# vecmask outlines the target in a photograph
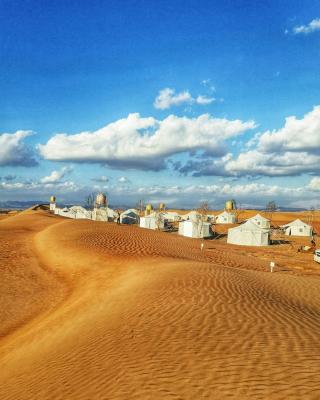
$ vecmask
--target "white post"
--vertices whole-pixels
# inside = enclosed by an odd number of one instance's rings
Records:
[[[275,267],[275,262],[270,262],[270,272],[273,272]]]
[[[204,247],[204,243],[201,243],[200,247],[201,249],[201,253],[203,251]]]

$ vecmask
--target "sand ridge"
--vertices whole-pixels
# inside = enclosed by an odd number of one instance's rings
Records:
[[[222,244],[206,242],[206,254],[201,253],[198,241],[160,232],[88,221],[66,221],[36,212],[15,221],[18,230],[34,219],[32,238],[34,245],[33,254],[38,262],[54,272],[51,277],[63,276],[71,291],[54,309],[40,310],[38,316],[8,335],[0,350],[0,399],[189,399],[193,398],[222,399],[285,399],[319,399],[320,347],[318,336],[320,325],[320,279],[316,276],[301,276],[285,273],[267,274],[267,260],[239,253]],[[44,303],[49,294],[41,292]]]

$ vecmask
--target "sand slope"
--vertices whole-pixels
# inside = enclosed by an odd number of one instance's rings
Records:
[[[66,220],[49,216],[43,211],[14,217],[1,222],[1,237],[11,234],[15,225],[16,232],[28,230],[32,221],[30,256],[38,266],[36,282],[40,281],[41,271],[47,272],[41,283],[42,290],[33,290],[29,297],[42,305],[25,324],[7,332],[0,343],[0,399],[6,399],[198,399],[320,399],[320,347],[320,280],[318,276],[301,276],[285,273],[266,273],[267,261],[222,245],[207,242],[205,255],[199,251],[199,241],[164,233],[98,222]],[[13,296],[4,295],[13,319],[16,311],[21,322],[20,301],[15,299],[21,284],[21,279],[12,265],[11,281]],[[27,278],[23,286],[34,281],[29,275],[33,264],[22,259],[21,265]]]

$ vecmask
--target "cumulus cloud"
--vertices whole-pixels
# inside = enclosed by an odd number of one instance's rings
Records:
[[[265,153],[257,150],[253,150],[244,153],[240,153],[237,158],[228,162],[225,166],[226,172],[237,176],[246,175],[252,176],[256,175],[265,176],[295,176],[304,173],[314,173],[320,170],[320,156],[304,152],[294,153],[290,152],[278,153]]]
[[[95,182],[102,183],[107,183],[109,180],[110,179],[106,176],[102,176],[97,178],[92,178],[91,180]]]
[[[198,95],[195,100],[196,103],[200,105],[206,105],[212,103],[215,99],[211,97],[212,98],[206,97],[208,96]]]
[[[152,117],[143,118],[136,113],[108,125],[103,128],[93,132],[83,132],[71,135],[63,134],[54,135],[45,145],[39,145],[39,151],[43,158],[55,161],[64,161],[96,163],[107,164],[115,168],[130,168],[152,170],[159,170],[165,168],[167,157],[180,153],[204,150],[215,156],[225,152],[225,140],[241,135],[246,131],[255,128],[254,121],[229,120],[222,118],[214,118],[208,114],[203,114],[196,118],[180,117],[171,115],[160,121]]]
[[[296,34],[309,34],[314,32],[320,30],[320,20],[318,17],[317,19],[313,19],[309,24],[305,25],[295,26],[293,29],[293,33]]]
[[[0,166],[22,166],[29,167],[37,165],[37,162],[33,150],[24,143],[24,139],[34,134],[30,131],[26,131],[20,130],[13,133],[4,133],[0,135]]]
[[[189,91],[184,91],[176,94],[174,89],[167,88],[160,90],[160,91],[154,102],[154,107],[162,110],[167,109],[173,106],[178,106],[184,104],[188,104],[188,105],[192,104],[207,105],[211,103],[215,100],[213,97],[208,97],[203,95],[199,95],[195,98],[191,95]]]
[[[0,190],[3,192],[17,194],[23,197],[24,195],[29,194],[35,198],[34,196],[40,196],[45,194],[47,198],[49,193],[53,190],[57,193],[73,193],[79,190],[80,186],[73,181],[55,182],[46,183],[34,181],[26,181],[24,182],[0,182]]]
[[[227,162],[225,166],[226,173],[237,176],[246,175],[252,176],[256,175],[265,176],[296,176],[305,173],[315,174],[320,172],[320,106],[316,106],[302,118],[298,120],[294,115],[286,118],[284,126],[280,130],[267,131],[261,134],[255,135],[253,139],[249,141],[250,147],[256,146],[256,148],[240,153],[236,159],[232,159]]]
[[[319,153],[320,143],[320,106],[315,106],[312,111],[304,115],[303,119],[297,119],[294,115],[286,118],[284,127],[278,130],[268,131],[262,134],[259,138],[258,145],[258,149],[265,152],[276,151],[274,152],[289,151],[307,151]]]
[[[227,198],[235,198],[241,205],[260,206],[264,207],[269,200],[276,200],[278,205],[295,206],[299,203],[303,206],[306,204],[315,205],[319,204],[319,191],[320,187],[314,178],[306,186],[288,187],[253,182],[245,184],[229,183],[220,182],[219,184],[205,185],[187,185],[183,186],[177,185],[168,186],[162,185],[129,186],[116,184],[108,188],[111,195],[111,203],[116,206],[122,205],[132,207],[140,199],[150,202],[156,202],[163,201],[167,204],[176,207],[197,207],[201,201],[209,201],[211,207],[221,207]],[[7,198],[40,200],[47,201],[49,196],[53,193],[58,196],[58,202],[65,200],[74,204],[82,204],[87,195],[92,192],[93,188],[88,186],[79,185],[71,181],[67,181],[56,184],[36,182],[0,182],[1,199]]]
[[[314,177],[314,179],[313,177],[307,186],[307,190],[308,189],[312,191],[320,191],[320,177]]]
[[[63,167],[63,168],[59,170],[55,170],[51,172],[51,174],[47,176],[42,178],[40,181],[42,183],[49,184],[47,183],[52,183],[52,184],[56,183],[60,183],[65,176],[71,173],[72,169],[71,167]]]
[[[118,178],[118,182],[123,184],[128,183],[130,183],[130,181],[127,177],[123,176]]]
[[[153,202],[158,201],[164,201],[169,205],[180,207],[195,207],[202,201],[210,201],[210,206],[217,207],[221,207],[226,198],[236,198],[239,203],[244,204],[249,204],[253,206],[265,206],[268,201],[276,199],[280,204],[291,205],[289,203],[303,199],[314,201],[315,196],[309,191],[302,187],[290,188],[277,185],[269,185],[254,182],[246,184],[231,184],[225,183],[211,185],[161,186],[163,185],[143,186],[130,189],[119,187],[113,189],[112,194],[115,199],[125,198],[133,203],[142,198],[147,201]]]

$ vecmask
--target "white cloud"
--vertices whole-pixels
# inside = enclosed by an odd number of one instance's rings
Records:
[[[315,106],[312,111],[304,115],[303,119],[297,119],[294,115],[286,118],[284,127],[278,130],[268,131],[262,134],[259,139],[258,148],[262,151],[273,151],[277,152],[284,151],[303,151],[307,150],[311,152],[318,152],[320,145],[320,106]]]
[[[225,140],[238,136],[248,130],[255,128],[254,121],[229,120],[222,118],[214,118],[208,114],[203,114],[196,118],[180,117],[171,115],[160,121],[152,117],[143,118],[137,113],[112,123],[94,132],[84,132],[72,135],[62,134],[54,135],[45,145],[39,145],[40,154],[46,159],[56,161],[64,161],[96,163],[104,163],[116,168],[128,168],[158,170],[164,168],[166,158],[175,154],[185,152],[191,152],[203,149],[213,155],[220,155],[225,152]]]
[[[34,152],[25,144],[23,140],[33,134],[31,131],[26,131],[20,130],[12,134],[8,133],[4,133],[0,135],[0,166],[21,166],[30,167],[38,164],[34,156]]]
[[[14,193],[19,191],[22,195],[25,193],[29,193],[34,196],[41,195],[45,193],[49,193],[48,190],[52,191],[52,188],[55,192],[75,192],[79,189],[79,185],[72,181],[56,182],[45,183],[41,182],[32,181],[30,182],[16,182],[12,183],[4,182],[0,182],[0,190],[5,191],[9,191]]]
[[[128,188],[119,187],[112,189],[112,194],[114,199],[121,199],[125,198],[133,203],[139,198],[152,202],[159,201],[159,199],[169,205],[170,204],[180,207],[195,207],[203,200],[208,200],[211,206],[221,207],[227,198],[235,198],[240,204],[248,204],[256,206],[265,206],[268,201],[274,200],[279,204],[290,206],[290,203],[296,201],[303,199],[308,199],[314,201],[314,197],[311,192],[302,187],[293,188],[274,185],[268,185],[260,183],[249,183],[247,184],[230,184],[208,185],[167,186],[155,185],[132,188],[128,192]]]
[[[174,89],[166,88],[161,90],[160,90],[159,94],[156,98],[154,102],[154,107],[161,110],[170,108],[172,106],[177,106],[183,104],[191,104],[193,100],[192,96],[191,95],[188,91],[186,91],[176,94]]]
[[[293,28],[293,33],[296,34],[309,34],[314,32],[320,30],[320,18],[316,18],[318,19],[314,19],[309,23],[310,24],[297,26]]]
[[[320,173],[320,106],[315,106],[312,111],[306,114],[302,119],[298,119],[294,116],[287,117],[284,125],[282,129],[257,134],[247,143],[247,147],[257,146],[245,152],[240,153],[236,158],[227,162],[225,166],[225,171],[231,175],[270,176],[296,176],[305,173]]]
[[[195,100],[196,103],[200,105],[206,105],[211,103],[216,100],[214,99],[216,98],[204,96],[203,95],[199,95]]]
[[[176,94],[174,89],[168,88],[160,90],[159,94],[156,98],[154,102],[154,107],[162,110],[167,109],[173,106],[178,106],[184,104],[193,104],[195,103],[201,105],[207,105],[211,103],[215,100],[213,97],[208,97],[203,95],[199,95],[195,98],[191,95],[189,91],[184,91]]]
[[[314,179],[313,177],[307,186],[308,189],[312,191],[320,191],[320,177],[314,177]]]
[[[304,186],[292,187],[287,187],[276,185],[269,185],[255,182],[246,184],[226,183],[220,182],[219,184],[207,185],[166,186],[156,185],[148,185],[136,187],[116,184],[107,188],[110,194],[110,202],[115,206],[122,205],[129,206],[134,206],[139,199],[144,199],[145,201],[156,202],[163,201],[167,204],[177,207],[194,207],[198,206],[200,202],[205,200],[209,201],[210,206],[218,208],[222,206],[227,198],[235,198],[240,205],[265,206],[268,201],[275,200],[277,204],[288,206],[304,206],[307,204],[318,206],[319,202],[319,198],[318,194],[319,186],[314,186],[314,179],[310,183]],[[39,200],[48,201],[49,196],[53,194],[57,195],[58,203],[66,200],[70,203],[76,204],[80,204],[84,203],[86,196],[93,191],[94,187],[78,185],[71,181],[67,181],[56,184],[44,184],[40,182],[18,182],[12,183],[0,182],[0,190],[2,200],[7,199]],[[102,190],[98,186],[96,190]]]
[[[125,183],[129,183],[130,181],[127,177],[123,176],[119,178],[118,177],[118,182],[123,184]]]
[[[61,182],[62,179],[72,171],[72,168],[70,167],[64,167],[58,171],[56,170],[51,172],[51,174],[41,179],[40,182],[43,183],[47,184],[48,183],[52,183],[52,184]]]
[[[295,153],[291,152],[277,153],[265,153],[255,150],[251,150],[243,153],[240,153],[236,159],[230,161],[226,164],[225,169],[230,175],[248,175],[253,176],[257,175],[268,176],[292,176],[299,175],[303,173],[313,173],[316,171],[320,171],[320,156],[311,154],[304,152]]]
[[[100,183],[105,183],[109,182],[109,178],[106,176],[102,176],[97,178],[92,178],[92,182],[93,181]]]

